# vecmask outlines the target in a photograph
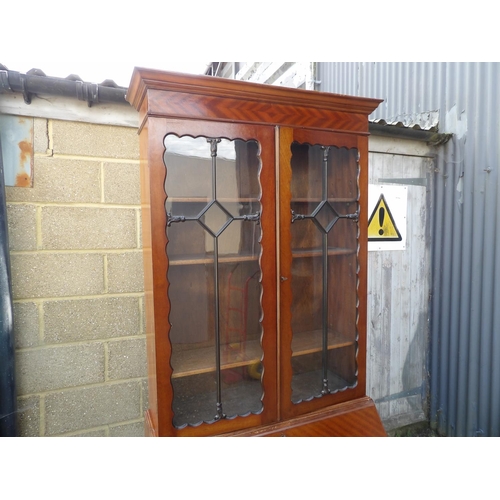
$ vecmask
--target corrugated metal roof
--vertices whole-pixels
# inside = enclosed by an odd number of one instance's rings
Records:
[[[369,122],[369,129],[371,134],[376,135],[409,139],[425,142],[433,146],[440,146],[451,140],[452,134],[439,133],[437,126],[427,129],[422,129],[419,124],[415,124],[412,126],[408,126],[401,122],[393,123],[387,123],[383,118]]]
[[[411,128],[421,130],[438,131],[439,123],[439,111],[429,111],[427,112],[415,113],[402,115],[391,118],[386,117],[374,119],[374,122]]]
[[[375,123],[380,125],[417,130],[422,130],[432,132],[436,132],[439,130],[438,121],[433,124],[422,125],[418,120],[411,120],[405,121],[393,119],[393,120],[379,118],[379,119],[370,120],[370,123]]]

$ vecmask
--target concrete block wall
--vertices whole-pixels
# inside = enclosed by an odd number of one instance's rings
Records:
[[[140,227],[139,142],[135,128],[28,117],[34,124],[34,179],[32,188],[7,187],[9,232],[14,308],[19,436],[143,436],[143,412],[147,409],[146,353],[143,314],[143,278]]]

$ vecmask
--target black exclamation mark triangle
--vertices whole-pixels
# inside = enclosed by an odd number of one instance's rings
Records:
[[[379,230],[379,235],[381,235],[381,237],[384,233],[383,227],[384,223],[385,209],[384,207],[380,207],[378,212],[379,214],[379,224],[381,228]]]
[[[368,221],[368,241],[401,241],[402,239],[401,235],[397,227],[391,212],[383,194],[381,194],[377,203]]]

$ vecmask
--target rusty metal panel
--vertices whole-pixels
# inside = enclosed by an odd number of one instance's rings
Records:
[[[2,144],[2,150],[5,184],[6,186],[25,187],[32,187],[33,174],[33,118],[24,117],[9,115],[0,115],[0,136]]]

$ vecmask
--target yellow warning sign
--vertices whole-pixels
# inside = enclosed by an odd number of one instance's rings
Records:
[[[368,221],[368,241],[401,241],[402,239],[401,235],[397,227],[383,194],[382,193]]]

